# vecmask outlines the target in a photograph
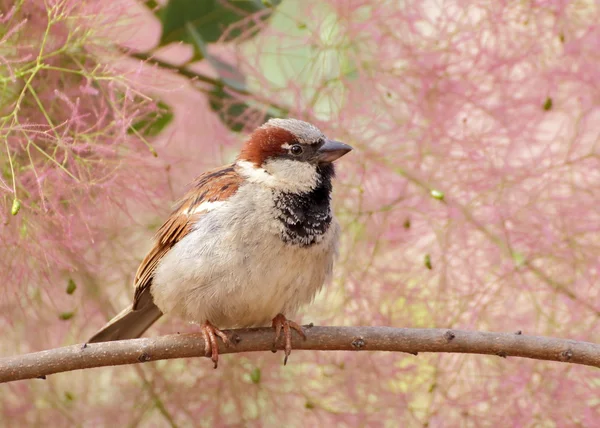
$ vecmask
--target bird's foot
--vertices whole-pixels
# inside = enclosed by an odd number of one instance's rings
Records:
[[[218,365],[219,350],[219,346],[216,337],[220,337],[226,347],[228,347],[231,343],[230,339],[228,338],[226,334],[217,328],[208,321],[207,321],[201,325],[201,333],[202,333],[205,345],[205,354],[208,358],[210,356],[214,364],[214,368],[216,369]]]
[[[291,352],[292,347],[291,342],[291,329],[296,330],[301,337],[306,341],[306,336],[303,329],[300,325],[293,321],[288,320],[283,314],[277,314],[272,321],[272,325],[275,330],[275,336],[273,344],[273,350],[275,350],[278,341],[283,329],[283,336],[285,341],[284,352],[285,352],[284,365],[286,365],[289,356]]]

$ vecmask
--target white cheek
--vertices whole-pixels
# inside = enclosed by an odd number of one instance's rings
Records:
[[[238,161],[237,163],[241,175],[251,182],[261,184],[281,191],[298,193],[311,191],[319,184],[319,176],[314,165],[308,163],[284,159],[266,161],[264,168],[259,168],[246,161]]]
[[[319,177],[315,166],[307,162],[296,161],[287,159],[279,159],[267,161],[264,167],[265,171],[273,176],[281,184],[280,188],[294,192],[304,192],[312,190],[318,185]]]
[[[250,162],[246,161],[238,161],[237,165],[239,169],[239,173],[250,182],[264,185],[268,187],[274,187],[276,183],[275,182],[275,178],[269,174],[262,168],[257,167]]]

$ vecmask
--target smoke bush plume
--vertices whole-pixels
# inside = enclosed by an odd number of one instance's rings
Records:
[[[320,324],[437,327],[522,332],[599,342],[600,160],[599,146],[600,11],[595,1],[404,1],[329,0],[283,3],[257,36],[243,35],[239,43],[215,45],[214,52],[233,62],[246,74],[250,96],[288,107],[294,115],[314,121],[329,135],[353,145],[357,149],[339,164],[334,200],[343,228],[343,244],[332,285],[296,319]],[[0,265],[6,281],[0,299],[1,353],[6,355],[82,341],[131,299],[130,279],[148,247],[148,239],[188,180],[205,169],[230,159],[240,143],[209,110],[207,98],[184,78],[130,61],[111,61],[116,51],[108,38],[96,38],[98,27],[113,21],[114,11],[92,17],[93,4],[66,0],[2,5],[0,65],[3,86],[0,159]],[[594,370],[551,363],[476,356],[295,352],[285,368],[279,354],[225,356],[217,372],[203,359],[70,373],[7,386],[0,414],[21,424],[53,421],[53,425],[122,425],[367,426],[593,425],[600,415],[597,393],[599,378]],[[145,89],[170,102],[176,115],[174,125],[152,143],[129,131],[131,124],[155,107]],[[152,16],[125,5],[121,17],[156,33]],[[194,329],[171,317],[147,334]],[[73,294],[65,293],[70,278],[77,288]],[[152,158],[149,143],[160,155]],[[19,213],[10,214],[16,199]]]

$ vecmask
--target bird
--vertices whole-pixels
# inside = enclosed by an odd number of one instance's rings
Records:
[[[350,145],[329,139],[313,124],[293,118],[272,118],[252,132],[243,144],[240,153],[233,163],[210,170],[197,177],[156,234],[153,245],[139,266],[135,277],[133,302],[88,340],[87,344],[139,337],[165,313],[199,325],[204,340],[206,356],[211,358],[217,369],[219,352],[218,336],[227,347],[232,344],[224,329],[272,326],[275,332],[274,347],[283,337],[286,364],[291,351],[291,330],[297,331],[302,338],[307,339],[303,327],[286,317],[293,316],[302,305],[310,303],[321,288],[331,278],[341,232],[331,206],[332,181],[335,175],[333,162],[353,150]]]

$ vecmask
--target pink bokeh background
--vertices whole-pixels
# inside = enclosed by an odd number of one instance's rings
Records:
[[[316,122],[326,134],[355,146],[355,151],[340,162],[335,187],[335,209],[343,225],[343,244],[332,284],[299,315],[299,321],[325,325],[386,325],[398,327],[432,327],[513,332],[599,342],[600,194],[600,57],[600,10],[596,1],[433,1],[378,2],[345,0],[311,1],[286,0],[256,38],[210,46],[211,52],[236,64],[247,76],[249,89],[258,98],[290,107],[291,115]],[[54,164],[37,160],[37,171],[25,168],[17,175],[29,193],[18,216],[10,216],[12,184],[5,174],[0,182],[0,269],[6,282],[0,294],[0,356],[80,343],[131,300],[133,273],[150,245],[150,238],[191,179],[200,172],[233,159],[245,136],[231,133],[211,111],[201,84],[118,53],[114,45],[142,51],[155,48],[161,25],[143,6],[126,0],[105,5],[67,1],[47,2],[65,13],[51,40],[59,47],[74,30],[73,19],[91,32],[82,43],[89,63],[101,65],[106,91],[120,101],[110,106],[81,79],[57,73],[37,76],[40,99],[55,107],[52,118],[60,118],[60,137],[43,136],[45,144],[76,150],[79,143],[94,155],[71,167],[85,179],[76,184]],[[294,352],[286,368],[273,353],[224,356],[217,372],[206,359],[166,361],[132,367],[100,368],[0,386],[0,419],[11,425],[102,426],[109,424],[151,426],[313,426],[331,424],[346,426],[594,426],[600,415],[598,371],[585,367],[513,358],[450,354],[413,356],[393,353]],[[6,37],[0,44],[21,46],[18,54],[1,56],[4,70],[20,70],[26,56],[39,53],[38,34],[46,29],[46,8],[26,0],[29,16],[16,38]],[[128,123],[153,108],[157,99],[173,107],[174,120],[160,135],[147,141],[159,154],[155,159],[144,143],[126,132]],[[186,46],[170,46],[153,53],[162,60],[181,65],[192,55]],[[157,335],[194,329],[174,317],[165,317],[146,334]],[[23,131],[15,124],[1,128],[13,153],[24,154]],[[52,131],[34,104],[22,109],[21,122]],[[216,77],[209,64],[193,65],[196,72]],[[78,285],[73,295],[64,292],[70,277]],[[43,208],[40,185],[53,209]],[[5,166],[5,148],[0,146],[0,165]],[[101,130],[86,139],[92,125]],[[22,21],[4,20],[5,28]],[[1,3],[5,17],[10,5]]]

